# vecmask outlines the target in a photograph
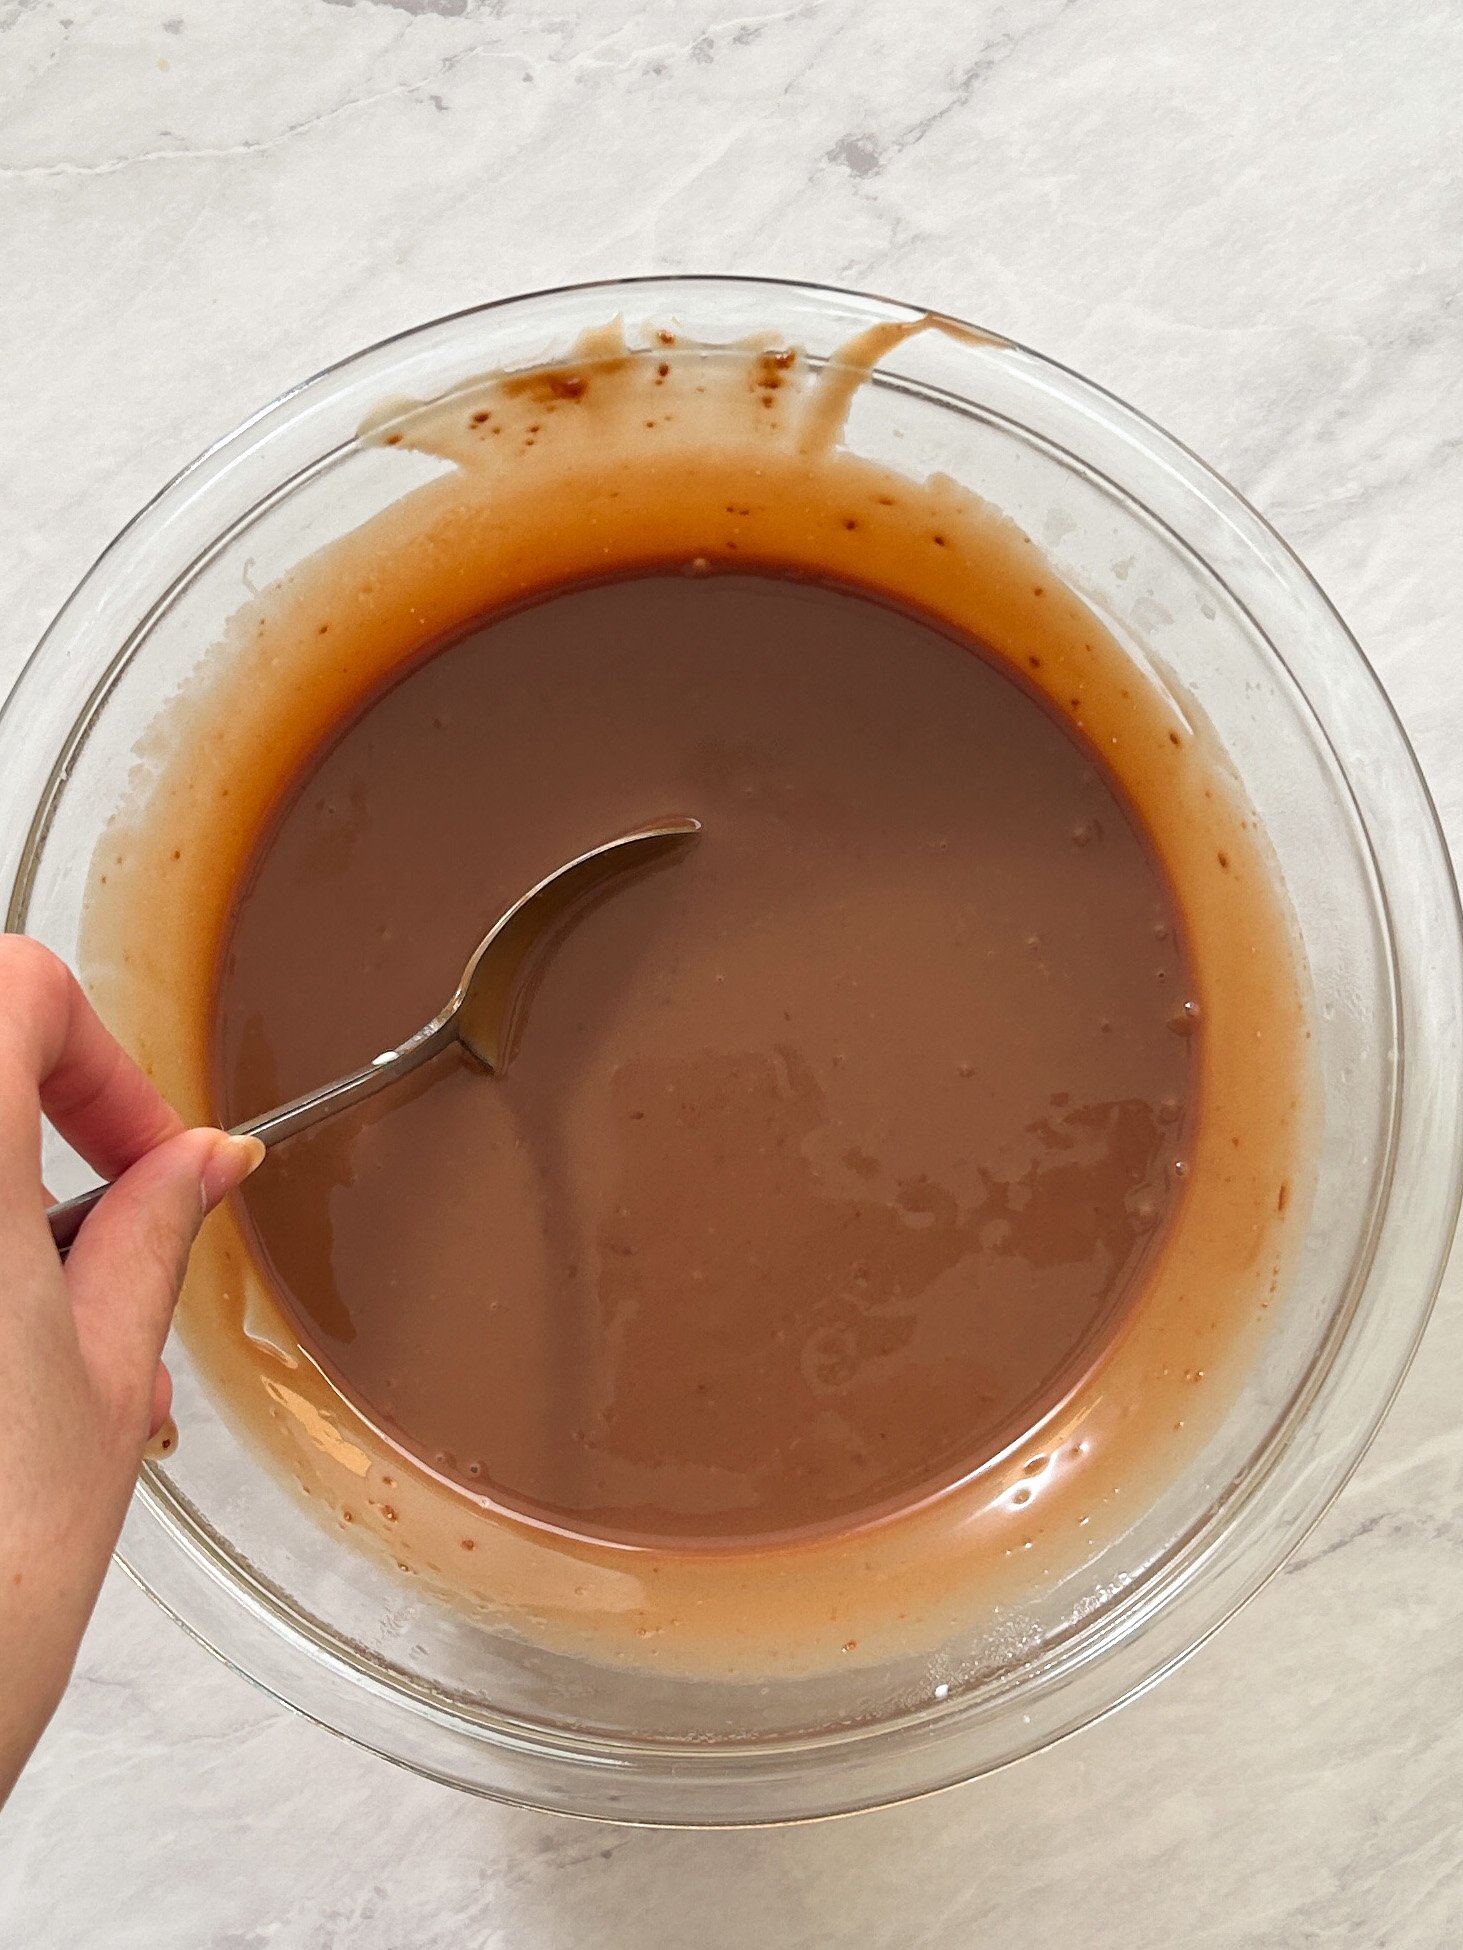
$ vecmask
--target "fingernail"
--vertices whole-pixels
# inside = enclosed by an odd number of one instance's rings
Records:
[[[178,1445],[178,1428],[170,1414],[149,1438],[143,1450],[144,1459],[155,1461],[163,1460],[174,1453]]]
[[[266,1147],[258,1138],[250,1136],[225,1137],[215,1147],[203,1172],[202,1185],[205,1212],[211,1212],[225,1196],[243,1182],[262,1162],[266,1154]]]

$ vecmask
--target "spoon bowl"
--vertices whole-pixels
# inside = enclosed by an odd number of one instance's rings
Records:
[[[501,1074],[510,1054],[531,985],[529,978],[564,925],[578,917],[596,894],[632,870],[641,870],[673,855],[701,830],[698,819],[677,816],[641,828],[596,847],[554,871],[506,911],[469,958],[454,997],[432,1028],[451,1026],[453,1035],[473,1059],[491,1074]]]

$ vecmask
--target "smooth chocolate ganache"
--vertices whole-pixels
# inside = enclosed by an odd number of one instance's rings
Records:
[[[508,1074],[487,1082],[460,1058],[286,1145],[246,1195],[253,1236],[306,1344],[366,1415],[439,1471],[512,1507],[625,1539],[744,1537],[856,1520],[959,1478],[1050,1411],[1117,1327],[1177,1192],[1192,1055],[1182,1004],[1190,992],[1173,905],[1130,805],[1089,746],[975,644],[868,593],[773,573],[645,574],[560,593],[486,620],[376,696],[291,788],[240,891],[216,1003],[220,1108],[232,1123],[352,1066],[429,1016],[487,922],[559,860],[651,813],[689,808],[706,829],[694,852],[592,911],[555,951]]]
[[[362,430],[356,524],[246,594],[182,693],[165,701],[92,869],[82,963],[99,1005],[186,1117],[235,1122],[360,1066],[435,1015],[485,929],[535,882],[587,848],[669,814],[701,821],[696,843],[580,913],[543,961],[506,1073],[489,1078],[453,1054],[272,1154],[196,1246],[178,1320],[196,1383],[340,1546],[372,1556],[387,1584],[538,1649],[687,1675],[805,1673],[1010,1638],[1021,1616],[1072,1616],[1135,1559],[1134,1527],[1202,1448],[1252,1365],[1306,1187],[1299,1133],[1304,1017],[1283,902],[1253,813],[1185,697],[1116,634],[1017,526],[964,485],[850,446],[844,424],[874,361],[918,325],[879,326],[820,367],[789,346],[695,346],[660,328],[592,333],[563,364],[472,380],[437,402],[388,401]],[[188,1387],[168,1478],[189,1493]]]

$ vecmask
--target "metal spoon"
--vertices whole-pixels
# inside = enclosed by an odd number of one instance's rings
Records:
[[[700,821],[688,817],[663,820],[602,844],[555,870],[504,913],[470,956],[453,997],[434,1019],[399,1046],[377,1056],[366,1067],[234,1128],[232,1135],[255,1136],[268,1147],[295,1135],[347,1107],[362,1102],[457,1041],[488,1074],[501,1073],[509,1053],[523,981],[537,950],[547,946],[551,934],[590,894],[620,876],[666,857],[700,832]],[[104,1185],[49,1209],[48,1216],[53,1239],[64,1260],[85,1218],[108,1188]]]

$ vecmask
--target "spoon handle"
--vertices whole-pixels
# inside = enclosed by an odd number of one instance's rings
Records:
[[[456,1010],[452,1008],[396,1048],[378,1055],[365,1067],[302,1096],[281,1107],[233,1128],[231,1135],[256,1137],[268,1147],[294,1136],[343,1109],[367,1100],[388,1084],[406,1076],[457,1039]]]
[[[233,1127],[229,1135],[256,1137],[268,1147],[300,1133],[330,1115],[369,1098],[390,1083],[410,1073],[457,1039],[457,1010],[454,1006],[399,1046],[376,1057],[368,1066],[308,1093],[271,1112]],[[49,1209],[48,1220],[52,1238],[64,1262],[83,1223],[109,1187],[105,1183]]]

